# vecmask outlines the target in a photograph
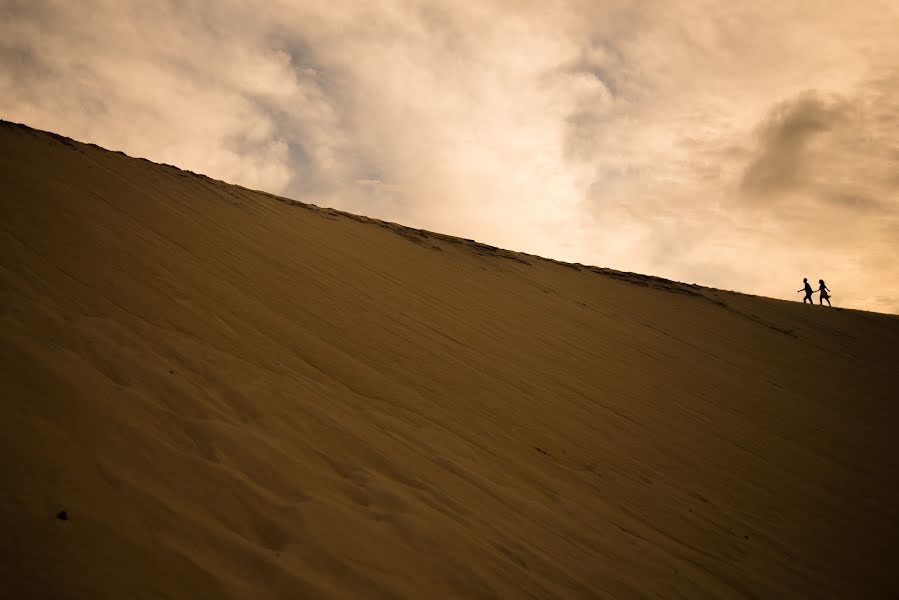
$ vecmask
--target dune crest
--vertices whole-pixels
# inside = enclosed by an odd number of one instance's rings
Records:
[[[251,598],[404,596],[457,597],[731,596],[836,597],[885,596],[895,589],[899,494],[897,380],[899,317],[848,310],[828,310],[519,254],[467,240],[302,204],[3,121],[0,125],[0,237],[2,464],[0,575],[8,597]]]

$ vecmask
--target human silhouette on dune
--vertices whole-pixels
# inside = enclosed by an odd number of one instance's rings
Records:
[[[813,304],[813,300],[812,297],[813,291],[810,285],[807,280],[807,278],[803,278],[804,285],[803,289],[798,290],[798,293],[805,292],[805,296],[803,300],[804,305],[807,300],[809,304]]]
[[[819,281],[819,289],[815,291],[820,292],[819,300],[819,304],[823,306],[823,301],[827,301],[829,306],[832,306],[830,301],[829,290],[826,285],[822,278]]]

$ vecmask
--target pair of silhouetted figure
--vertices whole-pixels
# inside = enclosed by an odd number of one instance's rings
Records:
[[[804,285],[803,289],[798,290],[799,293],[805,292],[805,296],[803,300],[803,303],[807,302],[813,304],[812,294],[815,292],[820,292],[819,300],[819,304],[823,305],[823,301],[827,301],[829,306],[832,306],[830,302],[829,290],[826,285],[823,279],[819,280],[819,290],[813,290],[808,282],[807,278],[803,278]]]

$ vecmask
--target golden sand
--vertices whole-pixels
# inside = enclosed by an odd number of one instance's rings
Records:
[[[5,122],[0,125],[0,407],[0,585],[6,598],[596,597],[640,596],[883,597],[895,591],[899,524],[899,318],[743,295],[508,252],[490,246],[298,203]]]

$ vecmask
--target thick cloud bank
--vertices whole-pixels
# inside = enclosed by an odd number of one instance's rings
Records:
[[[899,312],[899,46],[899,5],[892,1],[855,3],[682,1],[608,2],[277,2],[68,2],[0,0],[0,116],[255,188],[557,258],[645,272],[726,288],[792,298],[803,276],[826,279],[839,305]]]

